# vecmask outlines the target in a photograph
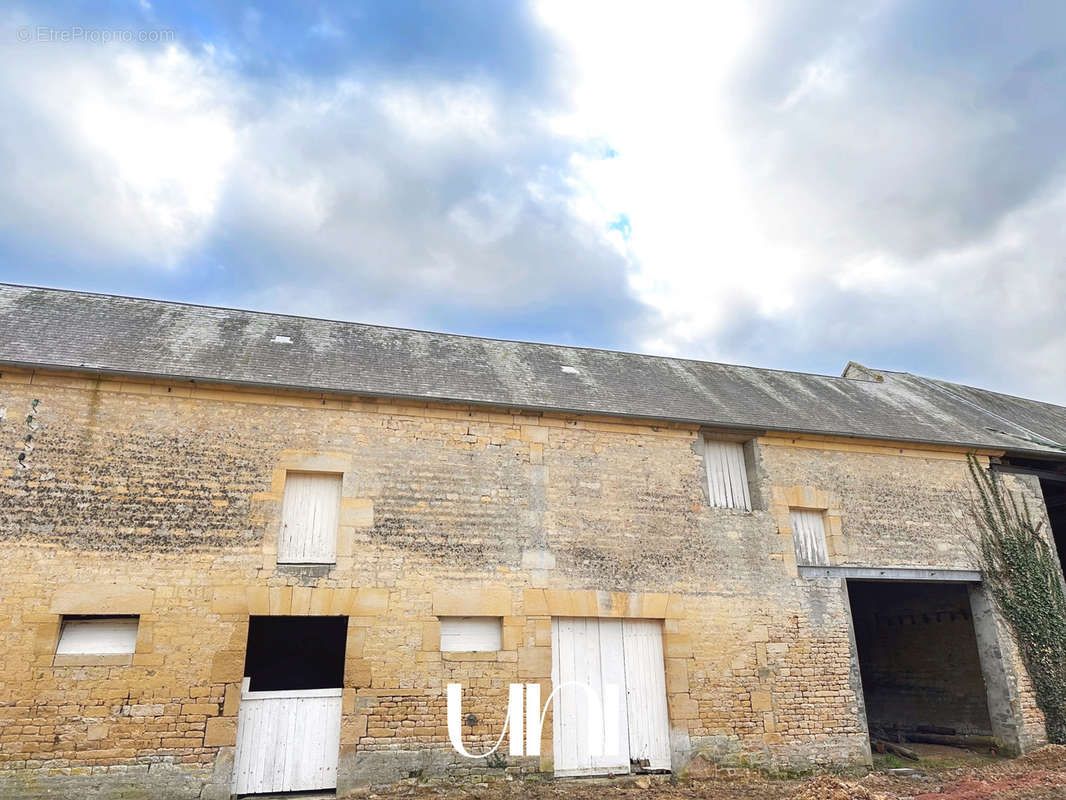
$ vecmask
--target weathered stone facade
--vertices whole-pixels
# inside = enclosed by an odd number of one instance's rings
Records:
[[[0,556],[5,590],[0,598],[0,792],[36,798],[50,787],[77,787],[81,795],[228,797],[249,615],[348,615],[338,793],[411,775],[489,769],[455,755],[445,728],[444,685],[457,680],[479,691],[465,702],[479,723],[464,731],[470,750],[492,746],[500,732],[510,682],[550,682],[552,616],[605,616],[662,619],[674,769],[679,772],[696,752],[724,761],[796,768],[867,761],[869,752],[845,587],[839,578],[807,579],[798,575],[788,508],[824,509],[831,564],[973,569],[966,538],[967,481],[965,449],[775,434],[759,435],[750,448],[753,510],[714,509],[708,503],[700,428],[690,425],[247,390],[5,369],[0,377],[0,405],[8,410],[0,429]],[[337,561],[329,570],[277,566],[277,537],[286,470],[341,472],[344,476]],[[127,661],[55,656],[62,614],[139,614],[137,650]],[[1022,749],[1042,741],[1042,719],[1009,638],[992,614],[1006,716]],[[441,654],[439,616],[501,616],[504,642],[496,654]],[[507,759],[514,771],[551,771],[551,724],[546,725],[541,759]],[[27,452],[25,416],[36,398],[33,445]]]

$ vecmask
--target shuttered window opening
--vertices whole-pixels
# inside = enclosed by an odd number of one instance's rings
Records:
[[[740,509],[750,511],[751,505],[745,460],[743,443],[705,439],[705,459],[708,481],[710,502],[714,507]]]
[[[791,520],[797,565],[817,566],[829,565],[823,512],[815,510],[791,509]]]
[[[279,533],[277,562],[281,564],[335,564],[342,480],[340,474],[288,472],[286,476],[283,504],[281,529]]]
[[[138,623],[138,616],[100,616],[96,617],[64,617],[59,640],[55,655],[116,655],[131,654],[135,652]]]
[[[440,622],[440,648],[442,652],[498,652],[502,646],[502,620],[498,617],[441,617]]]

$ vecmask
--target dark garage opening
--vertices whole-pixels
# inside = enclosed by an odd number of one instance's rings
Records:
[[[266,691],[333,688],[342,687],[348,618],[343,616],[332,617],[284,616],[251,616],[249,622],[248,639],[244,675],[250,679],[250,691]]]
[[[1033,476],[1038,478],[1050,525],[1050,538],[1053,540],[1061,568],[1066,574],[1066,462],[1038,459],[1012,457],[993,463],[993,469],[1009,474],[1014,473]],[[1036,521],[1040,519],[1039,509],[1032,509]]]
[[[931,737],[992,736],[986,687],[980,663],[967,586],[961,583],[870,582],[847,581],[860,667],[863,693],[871,737],[892,740],[932,741]]]
[[[1056,549],[1061,568],[1066,574],[1066,479],[1057,479],[1053,480],[1041,477],[1040,483],[1046,506],[1051,529],[1051,533]]]

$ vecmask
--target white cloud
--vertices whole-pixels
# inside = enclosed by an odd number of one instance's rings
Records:
[[[409,83],[401,84],[388,83],[378,89],[377,101],[387,117],[397,127],[397,132],[412,139],[415,144],[463,139],[474,139],[485,144],[492,143],[497,138],[499,123],[495,101],[484,87],[470,84],[451,85],[447,84],[430,85]]]
[[[7,48],[0,53],[0,110],[18,110],[0,121],[0,155],[15,168],[0,190],[5,238],[37,252],[44,246],[77,269],[159,271],[211,265],[223,289],[210,300],[303,313],[423,326],[465,324],[481,315],[536,318],[539,312],[564,314],[563,329],[623,325],[639,308],[625,295],[625,264],[601,227],[593,230],[570,214],[572,191],[566,159],[577,144],[550,127],[534,102],[507,94],[483,75],[446,79],[353,69],[325,77],[283,70],[268,84],[240,73],[239,65],[208,41],[192,51],[177,45],[161,50],[112,45]],[[264,20],[249,10],[240,24],[255,28]]]
[[[939,369],[955,377],[1066,400],[1066,378],[1036,369],[1043,358],[1066,359],[1066,337],[1058,333],[1061,282],[1055,279],[1059,238],[1052,212],[1066,183],[1058,176],[1043,193],[1039,182],[1059,172],[1052,161],[1042,174],[1026,137],[1047,138],[1062,98],[1045,110],[1025,111],[1047,58],[1030,65],[1025,47],[1037,48],[1036,40],[1003,44],[1004,52],[975,56],[969,43],[950,40],[956,32],[921,18],[922,4],[873,2],[842,9],[836,4],[786,12],[775,4],[702,7],[613,3],[573,4],[542,0],[542,19],[565,40],[576,57],[575,112],[555,124],[598,137],[618,152],[614,159],[583,158],[574,165],[582,191],[574,212],[600,226],[625,213],[633,228],[624,250],[632,265],[631,289],[659,313],[659,323],[644,330],[640,346],[658,352],[783,367],[835,371],[848,358],[891,357],[899,369]],[[1014,69],[1025,77],[1027,93],[1003,93]],[[922,318],[908,329],[876,310],[878,302],[906,319]],[[1006,279],[1004,269],[1025,264],[1026,279]],[[924,24],[922,49],[912,45],[919,24]],[[980,57],[982,75],[969,65]]]
[[[716,320],[739,298],[753,299],[765,311],[787,308],[802,266],[795,251],[777,248],[761,232],[749,178],[730,133],[727,79],[749,42],[754,22],[741,4],[728,7],[672,4],[665,6],[607,3],[582,5],[582,13],[570,14],[571,4],[541,4],[542,18],[569,43],[577,57],[580,77],[575,93],[577,114],[557,123],[562,127],[604,138],[618,154],[610,160],[587,159],[576,165],[587,193],[577,212],[603,226],[623,212],[633,223],[627,251],[635,269],[630,284],[639,297],[660,311],[666,327],[656,336],[648,336],[643,345],[660,351],[723,355],[712,348],[693,348],[692,343],[714,331]]]
[[[228,108],[233,99],[232,90],[215,71],[209,58],[195,58],[177,46],[151,54],[123,46],[30,43],[0,48],[0,152],[9,166],[0,193],[5,212],[1,221],[14,235],[34,238],[57,248],[72,247],[87,259],[141,258],[169,266],[202,241],[214,219],[234,152],[236,135]]]

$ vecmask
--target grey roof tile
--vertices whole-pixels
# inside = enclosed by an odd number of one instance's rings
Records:
[[[1066,409],[898,372],[884,372],[881,382],[600,350],[490,339],[88,293],[0,284],[0,363],[300,389],[371,396],[438,400],[538,410],[605,414],[737,428],[779,430],[984,447],[1061,456],[1066,438]],[[273,343],[275,335],[290,336],[291,344]]]

